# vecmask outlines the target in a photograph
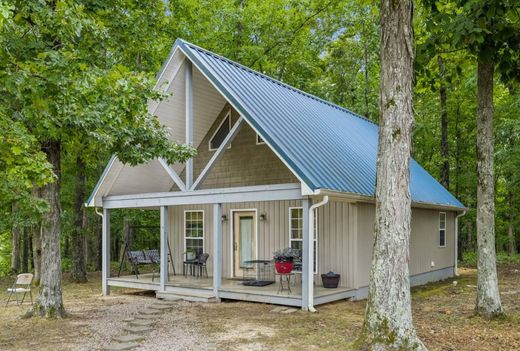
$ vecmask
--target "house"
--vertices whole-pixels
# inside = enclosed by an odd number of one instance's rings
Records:
[[[375,194],[378,127],[374,123],[343,108],[306,93],[183,40],[177,40],[158,77],[157,87],[172,94],[166,101],[149,103],[149,108],[171,132],[171,139],[197,147],[198,155],[183,164],[167,164],[162,158],[133,168],[112,157],[88,201],[87,206],[103,208],[103,293],[108,295],[110,285],[155,290],[160,298],[175,296],[203,300],[225,298],[297,306],[309,311],[316,305],[346,298],[360,299],[367,297],[375,215]],[[412,285],[449,278],[456,273],[457,219],[466,208],[418,164],[411,161],[412,226],[410,268]],[[110,276],[110,210],[122,208],[148,208],[160,211],[161,268],[160,279]],[[291,291],[280,291],[279,283],[263,286],[245,286],[239,279],[248,274],[259,276],[275,250],[286,247],[302,249],[301,269],[292,276]],[[209,253],[207,279],[173,274],[168,259],[168,244],[172,247],[173,265],[181,273],[186,252]],[[337,289],[324,289],[319,275],[330,271],[342,274]]]

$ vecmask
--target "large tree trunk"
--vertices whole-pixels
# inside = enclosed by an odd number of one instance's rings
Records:
[[[409,242],[411,229],[410,162],[411,140],[414,121],[412,106],[412,89],[414,49],[413,40],[413,9],[412,2],[408,0],[381,0],[381,69],[380,92],[380,122],[377,167],[375,238],[364,329],[361,339],[362,349],[375,350],[427,350],[416,335],[412,319],[409,273]]]
[[[441,155],[442,159],[441,172],[441,184],[447,189],[449,189],[449,169],[450,171],[449,162],[448,132],[448,124],[447,101],[447,91],[444,79],[445,79],[445,66],[444,61],[441,55],[438,55],[438,63],[440,75],[440,87],[439,91],[440,95],[441,115]]]
[[[86,165],[79,155],[76,160],[76,181],[75,188],[74,211],[74,224],[71,235],[72,251],[72,259],[71,280],[80,283],[87,281],[86,263],[85,254],[85,238],[84,215],[84,205],[86,190]]]
[[[496,266],[495,231],[495,208],[494,167],[493,106],[493,84],[494,62],[479,58],[478,63],[477,92],[478,106],[477,123],[477,235],[478,261],[477,265],[478,271],[477,290],[476,313],[490,318],[503,313],[499,293]]]
[[[60,172],[60,143],[56,141],[49,141],[43,145],[42,149],[46,154],[48,162],[52,165],[56,180],[53,182],[43,186],[41,190],[42,198],[48,202],[49,206],[49,210],[43,217],[41,238],[42,246],[41,269],[41,277],[39,294],[36,300],[31,313],[33,315],[49,317],[65,317],[65,312],[62,297],[62,280],[61,263],[60,240]]]

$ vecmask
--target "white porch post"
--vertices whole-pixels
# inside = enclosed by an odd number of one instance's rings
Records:
[[[185,138],[186,144],[192,146],[193,144],[193,107],[192,64],[189,60],[187,60],[185,70],[185,123]],[[186,189],[191,189],[193,182],[193,158],[191,158],[186,161],[186,178],[185,183]]]
[[[169,229],[169,210],[168,206],[161,206],[160,209],[160,291],[165,291],[166,285],[168,281],[168,251]]]
[[[215,203],[213,206],[213,229],[214,233],[213,244],[213,291],[216,298],[219,299],[219,290],[221,286],[222,262],[222,224],[221,220],[222,216],[222,203]]]
[[[307,311],[313,308],[313,301],[314,297],[313,290],[313,265],[314,267],[313,261],[314,257],[313,250],[313,226],[310,222],[309,214],[310,204],[310,200],[307,199],[302,200],[303,214],[303,239],[302,284],[302,310]]]
[[[110,289],[108,283],[108,279],[110,276],[110,210],[103,207],[102,226],[102,294],[105,296],[109,295]]]

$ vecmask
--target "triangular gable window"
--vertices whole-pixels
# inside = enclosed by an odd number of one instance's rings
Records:
[[[231,112],[229,111],[226,116],[222,121],[221,123],[214,133],[209,142],[209,150],[212,151],[217,150],[223,142],[227,135],[228,135],[231,128]]]

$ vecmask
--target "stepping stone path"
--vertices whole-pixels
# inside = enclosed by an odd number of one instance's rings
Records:
[[[126,334],[113,338],[112,342],[104,349],[107,351],[112,351],[131,350],[137,348],[140,342],[144,340],[147,333],[153,330],[153,325],[155,325],[159,319],[161,314],[172,309],[176,305],[175,301],[160,302],[158,301],[142,310],[135,316],[123,319],[126,325],[123,329],[126,333]]]
[[[290,314],[298,311],[298,309],[289,307],[281,306],[277,307],[276,307],[270,311],[273,313],[288,314]]]

